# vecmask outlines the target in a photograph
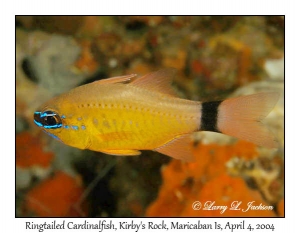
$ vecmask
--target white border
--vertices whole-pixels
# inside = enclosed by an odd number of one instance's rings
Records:
[[[15,120],[14,112],[15,100],[14,92],[15,88],[14,78],[15,64],[15,40],[14,36],[15,28],[15,14],[102,14],[106,15],[113,14],[136,14],[140,15],[145,14],[195,14],[199,15],[222,14],[236,14],[240,15],[249,14],[284,14],[286,22],[286,73],[286,126],[286,175],[285,192],[286,218],[282,219],[245,219],[250,223],[263,222],[276,224],[276,232],[295,232],[299,227],[299,179],[295,171],[299,170],[299,139],[299,99],[300,75],[298,70],[299,64],[299,28],[298,5],[295,0],[287,1],[270,0],[234,1],[218,1],[214,0],[208,1],[159,1],[155,0],[149,1],[118,1],[114,0],[104,1],[61,1],[56,0],[50,1],[28,1],[6,1],[1,3],[1,53],[1,65],[2,71],[0,116],[2,139],[2,144],[1,191],[1,229],[5,232],[26,232],[24,222],[33,219],[15,219],[15,187],[14,144],[15,134],[14,130]],[[240,219],[223,219],[217,218],[217,222],[237,221]],[[215,219],[203,219],[204,222],[214,222]],[[135,219],[135,221],[147,221],[150,219]],[[45,219],[38,219],[42,223]],[[82,219],[77,219],[73,221],[82,221]],[[161,220],[154,218],[155,222]],[[52,218],[45,220],[51,222]]]

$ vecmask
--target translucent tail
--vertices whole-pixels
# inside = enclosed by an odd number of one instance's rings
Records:
[[[267,147],[271,148],[278,147],[277,142],[273,136],[268,130],[261,122],[262,119],[266,117],[273,108],[278,100],[280,94],[273,92],[268,93],[262,93],[251,95],[228,99],[223,101],[220,105],[218,111],[218,120],[217,127],[220,132],[237,138],[252,142],[258,145]]]

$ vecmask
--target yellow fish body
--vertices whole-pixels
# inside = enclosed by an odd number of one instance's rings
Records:
[[[265,93],[220,101],[204,103],[177,98],[173,91],[171,85],[175,70],[171,69],[165,69],[137,78],[135,74],[102,80],[78,87],[49,101],[34,113],[34,122],[52,136],[68,145],[82,149],[88,149],[114,155],[139,155],[141,150],[154,150],[178,159],[189,161],[193,159],[191,151],[191,133],[201,130],[205,130],[224,133],[233,136],[252,141],[257,144],[272,147],[276,146],[274,139],[269,134],[258,122],[267,115],[278,99],[278,93]]]

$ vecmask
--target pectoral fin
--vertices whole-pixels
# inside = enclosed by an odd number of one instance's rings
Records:
[[[140,151],[136,150],[101,150],[100,152],[107,154],[121,156],[133,156],[140,155],[141,153]]]
[[[194,161],[194,157],[192,151],[192,145],[191,134],[186,134],[174,138],[174,139],[159,147],[155,149],[154,150],[166,155],[167,155],[173,158],[185,161],[190,162]]]

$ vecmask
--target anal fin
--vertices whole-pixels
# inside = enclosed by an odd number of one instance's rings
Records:
[[[154,149],[156,151],[169,156],[173,158],[189,162],[194,161],[194,156],[192,152],[192,145],[191,134],[185,134],[174,138],[174,139],[159,147]]]
[[[136,150],[101,150],[100,152],[111,155],[124,156],[133,156],[140,155],[141,153],[140,151]]]

